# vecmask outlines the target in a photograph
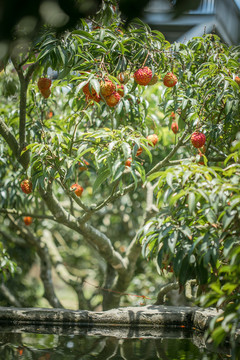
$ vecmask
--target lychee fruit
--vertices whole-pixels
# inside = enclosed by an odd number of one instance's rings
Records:
[[[157,135],[155,134],[150,134],[152,135],[148,135],[147,138],[148,142],[149,140],[148,145],[153,146],[155,146],[158,142],[159,140]]]
[[[148,85],[152,86],[150,85],[154,85],[158,82],[159,78],[157,74],[153,74],[155,75],[153,76],[148,84]]]
[[[82,186],[77,183],[76,183],[72,185],[71,185],[70,189],[74,191],[77,196],[80,197],[82,195],[83,191],[84,190]]]
[[[40,90],[40,91],[44,98],[48,98],[50,96],[51,92],[51,90],[49,89],[42,89],[44,90]]]
[[[105,99],[108,106],[112,107],[116,106],[121,99],[121,97],[118,92],[114,91],[116,92],[114,92],[109,96],[105,97],[107,98]]]
[[[175,122],[174,121],[171,125],[171,129],[175,135],[176,134],[177,134],[179,129],[178,126],[179,125]]]
[[[173,119],[171,120],[175,120],[176,116],[174,112],[171,112],[170,117]]]
[[[23,219],[24,222],[26,226],[27,226],[31,225],[33,221],[32,217],[28,216],[25,216]]]
[[[88,167],[90,165],[89,162],[84,159],[83,158],[83,163],[80,162],[78,163],[79,167],[79,171],[83,171],[88,169],[87,165]]]
[[[140,156],[142,154],[143,150],[141,147],[139,147],[136,153],[136,156]]]
[[[240,77],[236,76],[235,78],[235,82],[240,86]]]
[[[122,72],[118,74],[117,78],[119,81],[120,82],[123,84],[126,84],[129,80],[130,77],[128,72]]]
[[[126,167],[130,167],[132,162],[132,158],[130,158],[126,160],[125,165]]]
[[[196,131],[197,132],[194,132],[191,136],[191,141],[192,145],[196,148],[201,148],[205,143],[206,142],[206,138],[204,134]]]
[[[164,85],[168,87],[172,87],[176,85],[178,81],[176,75],[175,76],[172,72],[168,72],[164,77],[163,82]]]
[[[118,94],[122,97],[124,96],[124,86],[122,85],[117,84],[117,90]]]
[[[43,90],[49,89],[51,85],[51,83],[52,83],[50,79],[46,78],[41,78],[39,79],[37,84],[40,91]]]
[[[148,67],[144,67],[139,69],[134,73],[134,77],[135,81],[137,84],[146,86],[151,81],[152,77],[152,71]]]
[[[89,83],[85,84],[87,85],[84,85],[82,89],[83,89],[84,94],[88,96],[92,96],[96,94],[96,92],[94,88],[92,86],[90,90],[90,88]]]
[[[20,186],[22,190],[25,194],[30,194],[32,191],[32,182],[30,180],[26,179],[22,181],[20,185]]]
[[[116,89],[115,85],[112,81],[108,80],[103,80],[105,81],[101,81],[100,86],[100,91],[102,96],[105,97],[110,96]]]

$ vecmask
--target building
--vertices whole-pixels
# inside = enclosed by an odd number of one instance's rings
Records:
[[[175,14],[169,0],[151,0],[145,10],[143,20],[150,25],[151,29],[156,29],[162,32],[168,41],[172,42],[177,41],[184,42],[195,36],[201,36],[205,33],[210,33],[214,31],[225,42],[230,45],[236,44],[234,45],[240,44],[240,0],[200,0],[198,8],[194,10],[183,12],[179,17],[175,17]]]

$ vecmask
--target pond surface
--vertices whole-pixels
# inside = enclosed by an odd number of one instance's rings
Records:
[[[182,360],[186,359],[199,360],[207,360],[228,359],[232,357],[222,350],[216,353],[206,349],[201,334],[194,335],[188,331],[175,331],[164,329],[160,338],[149,334],[139,338],[117,338],[114,336],[102,336],[94,334],[87,335],[86,332],[74,329],[71,335],[71,329],[65,329],[53,328],[53,333],[36,333],[37,330],[43,330],[35,328],[34,332],[24,332],[23,329],[12,329],[1,327],[0,334],[0,360],[7,360],[17,359],[26,360],[91,360],[95,359],[100,360],[154,360],[158,359],[165,360]],[[112,329],[108,329],[110,333]],[[47,332],[51,331],[48,328]]]

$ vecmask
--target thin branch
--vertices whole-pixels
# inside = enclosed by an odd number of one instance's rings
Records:
[[[5,239],[9,242],[11,242],[19,246],[26,247],[27,245],[27,243],[22,238],[14,236],[11,233],[11,235],[8,233],[0,229],[0,233],[3,237]]]
[[[22,307],[21,303],[20,303],[12,293],[6,286],[3,282],[2,284],[1,282],[0,289],[3,295],[8,301],[12,306],[18,307]]]
[[[177,151],[183,144],[183,142],[185,138],[188,133],[188,129],[186,129],[183,133],[181,137],[180,137],[178,142],[165,158],[154,166],[146,175],[146,177],[147,177],[156,171],[163,167],[167,165],[169,161]]]
[[[25,216],[29,216],[35,218],[43,219],[47,219],[55,221],[57,220],[53,217],[55,216],[45,215],[38,214],[27,212],[18,211],[15,209],[0,209],[0,213],[16,215],[20,217]]]

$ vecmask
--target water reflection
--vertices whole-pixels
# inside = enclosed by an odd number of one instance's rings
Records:
[[[19,359],[24,360],[80,360],[90,360],[94,359],[101,360],[116,360],[120,359],[127,360],[154,360],[158,359],[165,360],[183,360],[187,359],[198,360],[206,360],[229,359],[230,355],[225,348],[214,353],[205,347],[202,342],[202,334],[194,334],[187,331],[176,332],[165,330],[167,332],[160,337],[152,336],[148,334],[141,338],[119,338],[112,336],[107,337],[94,334],[92,335],[86,335],[86,329],[78,329],[79,334],[74,328],[74,334],[70,334],[71,329],[55,328],[54,333],[48,333],[42,334],[36,333],[37,327],[34,332],[23,332],[23,328],[15,328],[15,332],[9,331],[9,327],[5,329],[1,328],[0,337],[0,359],[5,360]],[[44,332],[50,332],[49,328]],[[94,331],[99,333],[99,329]],[[93,328],[90,332],[94,333]],[[110,333],[112,329],[108,329]]]

